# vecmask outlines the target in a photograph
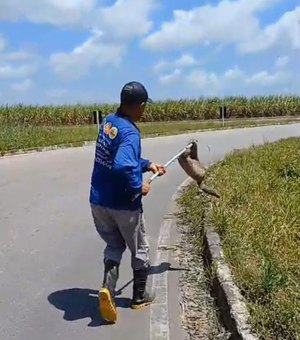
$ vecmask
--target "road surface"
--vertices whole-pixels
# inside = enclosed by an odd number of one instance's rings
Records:
[[[96,233],[93,225],[88,202],[90,175],[92,167],[94,146],[0,158],[0,340],[45,340],[88,339],[115,340],[129,338],[133,340],[150,339],[149,329],[154,329],[150,321],[150,308],[140,312],[131,311],[128,304],[132,291],[132,284],[129,284],[118,298],[119,319],[117,324],[112,326],[104,325],[97,313],[97,291],[102,279],[102,256],[103,244]],[[143,140],[143,156],[157,162],[165,162],[186,145],[191,137],[199,140],[199,155],[205,164],[209,164],[221,158],[228,152],[232,150],[292,136],[300,136],[300,124],[218,131],[147,139]],[[153,182],[151,193],[144,200],[148,234],[154,260],[161,223],[171,197],[177,187],[186,177],[179,165],[175,163],[168,170],[167,174]],[[179,308],[176,297],[168,295],[169,311],[170,339],[183,339],[176,327],[181,328],[176,317]],[[131,280],[129,253],[125,252],[121,269],[120,278],[117,288],[121,287]],[[169,272],[169,292],[173,292],[176,285],[176,276]]]

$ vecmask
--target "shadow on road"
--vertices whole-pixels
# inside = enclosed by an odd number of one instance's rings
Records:
[[[86,318],[92,319],[88,325],[90,327],[97,327],[110,324],[101,318],[98,307],[98,291],[84,288],[71,288],[69,289],[60,290],[52,293],[47,297],[49,302],[58,309],[64,311],[64,320],[70,321],[74,321]],[[130,298],[121,298],[116,296],[121,295],[123,290],[133,282],[133,280],[131,280],[115,292],[115,297],[116,304],[118,308],[129,308],[131,300]],[[179,270],[188,270],[183,268],[172,268],[170,263],[164,262],[157,266],[152,266],[150,270],[150,275],[160,274],[166,271]]]
[[[80,288],[73,288],[52,292],[48,297],[48,301],[58,309],[64,311],[64,320],[71,321],[75,321],[81,319],[88,318],[92,319],[88,325],[90,327],[97,327],[105,325],[110,325],[106,321],[102,319],[99,313],[98,306],[98,291],[96,290]],[[117,307],[126,308],[130,307],[130,298],[117,298],[115,299]]]
[[[152,266],[151,267],[149,273],[149,275],[161,274],[167,271],[175,271],[184,270],[188,270],[190,269],[180,268],[176,268],[172,267],[170,263],[166,262],[162,262],[160,265]],[[116,297],[117,296],[121,295],[123,290],[133,282],[133,279],[130,280],[130,281],[126,283],[123,287],[119,288],[115,293]]]
[[[156,274],[160,274],[166,271],[181,271],[186,270],[184,271],[188,271],[191,269],[185,268],[180,268],[172,267],[170,263],[166,262],[162,262],[161,264],[157,266],[152,266],[150,269],[150,273],[148,274],[152,275]]]

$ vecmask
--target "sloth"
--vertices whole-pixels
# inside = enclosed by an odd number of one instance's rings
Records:
[[[210,188],[203,183],[206,174],[206,170],[203,164],[199,161],[198,154],[198,149],[196,141],[193,140],[189,143],[192,143],[192,147],[187,150],[180,156],[179,155],[178,161],[180,165],[188,176],[195,180],[200,190],[201,190],[205,193],[215,197],[220,198],[220,194],[215,191],[214,189]]]

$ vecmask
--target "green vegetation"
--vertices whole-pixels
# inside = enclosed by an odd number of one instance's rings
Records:
[[[219,98],[206,98],[195,100],[181,100],[177,101],[169,100],[162,102],[157,102],[147,107],[143,120],[149,122],[157,121],[200,120],[215,119],[219,118],[219,108],[222,104],[227,105],[227,111],[231,118],[240,118],[285,116],[289,115],[294,116],[300,114],[300,97],[294,96],[270,96],[268,97],[255,97],[251,98],[237,97],[228,97],[223,100]],[[0,106],[0,126],[7,125],[12,126],[16,124],[25,124],[42,126],[47,125],[90,125],[93,119],[91,114],[93,110],[101,110],[105,115],[116,110],[117,104],[93,104],[95,105],[51,106],[26,106],[22,105],[12,106]]]
[[[142,121],[138,124],[144,137],[149,136],[168,135],[207,129],[222,128],[222,123],[219,119],[219,107],[223,104],[227,105],[227,116],[231,118],[225,122],[225,128],[233,127],[256,126],[260,125],[289,123],[300,119],[300,97],[269,96],[271,97],[254,97],[249,99],[241,97],[228,97],[223,101],[218,98],[210,98],[195,100],[186,100],[157,102],[147,106]],[[101,110],[103,117],[117,109],[117,104],[53,106],[26,106],[22,105],[12,106],[0,106],[0,153],[13,150],[32,148],[61,144],[75,143],[79,145],[84,141],[95,141],[97,134],[97,129],[93,122],[93,110]]]
[[[0,155],[8,151],[41,147],[62,144],[67,144],[71,143],[80,146],[85,141],[95,141],[97,136],[97,125],[56,126],[25,126],[17,125],[13,127],[8,126],[0,127]],[[200,130],[211,129],[223,129],[222,122],[218,121],[183,121],[181,122],[168,122],[162,123],[158,122],[148,123],[137,123],[140,129],[143,137],[152,136],[172,135]],[[295,122],[295,119],[288,118],[276,119],[271,118],[267,120],[240,120],[226,121],[224,128],[228,128],[252,126],[260,126],[270,124],[286,124],[291,122]]]
[[[234,276],[236,282],[246,299],[255,331],[260,335],[262,339],[290,340],[300,339],[300,189],[300,138],[290,138],[281,141],[234,152],[223,160],[217,163],[209,169],[207,183],[217,189],[222,195],[222,199],[212,201],[212,222],[221,238],[225,256]],[[203,217],[204,208],[210,199],[206,197],[200,196],[201,203],[194,197],[198,195],[197,187],[193,184],[183,195],[179,201],[182,206],[185,219],[191,226],[193,233],[197,235],[196,250],[202,252]]]

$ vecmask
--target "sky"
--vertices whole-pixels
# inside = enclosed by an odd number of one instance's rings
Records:
[[[292,94],[300,95],[300,0],[163,0],[0,0],[0,105],[23,103],[32,105],[47,104],[106,103],[118,102],[121,88],[127,81],[136,80],[142,82],[153,100],[178,99],[191,99],[206,96],[242,96]]]

